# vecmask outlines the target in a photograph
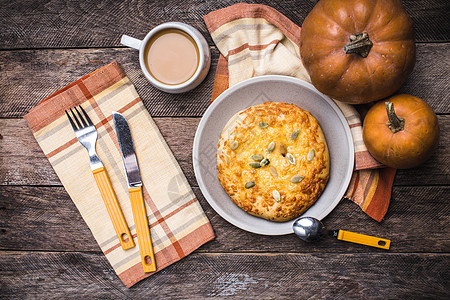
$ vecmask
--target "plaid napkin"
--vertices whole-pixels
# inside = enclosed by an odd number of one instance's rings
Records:
[[[213,239],[214,234],[210,224],[174,157],[151,117],[145,108],[134,87],[116,61],[78,80],[47,98],[25,116],[26,120],[36,139],[74,203],[92,232],[101,249],[125,286],[130,287],[142,279],[153,274],[143,272],[125,174],[112,120],[111,111],[118,111],[127,118],[132,132],[142,178],[144,200],[151,230],[151,234],[158,271],[188,255],[203,244]],[[127,251],[122,249],[91,171],[87,151],[77,140],[65,114],[64,109],[81,104],[97,128],[98,134],[96,149],[105,167],[136,245]]]
[[[265,5],[240,3],[210,13],[203,17],[213,40],[221,53],[217,68],[211,102],[230,86],[249,78],[264,75],[274,74],[292,76],[310,82],[309,76],[301,61],[299,45],[301,29],[278,11]],[[388,209],[393,181],[397,170],[390,168],[385,168],[370,155],[365,146],[362,137],[362,123],[360,115],[353,106],[335,101],[345,116],[351,129],[355,150],[355,169],[348,189],[345,196],[359,205],[369,216],[378,221],[382,220]]]

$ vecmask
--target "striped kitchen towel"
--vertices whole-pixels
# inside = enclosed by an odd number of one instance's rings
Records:
[[[172,153],[142,102],[134,87],[117,62],[114,62],[76,81],[47,98],[25,116],[27,122],[41,148],[82,216],[109,262],[127,288],[153,273],[143,272],[125,174],[111,115],[112,111],[117,111],[123,114],[128,120],[133,137],[142,177],[144,199],[149,222],[158,271],[179,260],[215,237],[211,226]],[[126,250],[122,249],[96,183],[91,172],[87,151],[77,140],[64,110],[77,105],[81,105],[93,121],[98,131],[96,150],[103,162],[132,235],[135,241],[136,247]]]
[[[264,5],[239,3],[210,13],[203,17],[213,40],[221,53],[217,67],[211,102],[230,86],[252,77],[272,74],[292,76],[310,82],[310,78],[301,61],[299,45],[301,28],[273,8]],[[335,101],[347,119],[353,138],[355,150],[355,171],[345,197],[355,202],[371,217],[378,221],[382,220],[386,213],[389,205],[393,181],[397,170],[390,168],[385,168],[370,155],[365,146],[362,137],[362,123],[360,115],[353,106]]]

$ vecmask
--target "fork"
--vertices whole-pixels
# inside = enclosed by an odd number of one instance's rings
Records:
[[[91,169],[106,207],[121,245],[124,250],[132,248],[136,245],[135,244],[131,235],[125,219],[104,167],[102,162],[96,152],[95,147],[98,135],[96,128],[83,108],[79,105],[80,110],[75,107],[69,109],[72,115],[72,117],[66,109],[65,111],[67,116],[78,140],[87,150],[89,155]]]

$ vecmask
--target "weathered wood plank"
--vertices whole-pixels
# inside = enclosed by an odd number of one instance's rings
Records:
[[[2,296],[6,298],[22,298],[27,297],[48,299],[75,298],[103,299],[107,298],[122,299],[149,297],[153,299],[203,299],[211,297],[219,297],[235,299],[295,299],[299,297],[316,299],[329,298],[388,299],[404,298],[423,299],[447,299],[450,293],[449,276],[449,255],[421,254],[282,254],[269,255],[247,254],[243,255],[227,254],[193,254],[140,282],[130,289],[125,288],[102,255],[91,253],[44,253],[0,252],[0,281],[2,285]]]
[[[164,1],[128,1],[119,3],[111,0],[85,1],[49,1],[45,0],[35,1],[28,0],[24,1],[4,1],[0,7],[0,31],[1,49],[106,47],[120,46],[120,36],[125,33],[142,39],[150,29],[161,23],[169,21],[178,21],[187,23],[199,29],[211,45],[213,44],[202,18],[207,13],[242,1],[239,0],[215,1],[178,1],[174,0]],[[414,22],[417,41],[422,42],[450,41],[449,20],[445,12],[450,9],[448,1],[442,0],[404,0],[403,2]],[[314,6],[317,1],[305,1],[286,0],[282,1],[246,1],[267,4],[281,12],[295,23],[301,25],[304,19]]]
[[[2,137],[0,141],[0,161],[5,162],[0,165],[0,185],[60,185],[60,182],[27,126],[25,121],[21,119],[0,119],[0,133]],[[427,185],[448,184],[450,180],[450,155],[448,148],[450,141],[450,115],[438,115],[441,133],[439,146],[430,160],[417,168],[406,170],[399,170],[394,185]],[[199,118],[154,118],[163,135],[174,154],[191,186],[197,186],[192,164],[192,145]]]
[[[214,75],[219,54],[215,48],[211,48],[213,60],[210,71],[205,81],[192,91],[181,94],[170,94],[159,91],[150,84],[141,71],[138,58],[138,52],[132,49],[83,49],[61,50],[43,50],[0,52],[0,117],[20,117],[24,115],[41,101],[57,90],[85,75],[115,60],[119,62],[134,85],[138,93],[152,116],[200,116],[208,107],[212,90]]]
[[[189,92],[175,95],[162,92],[151,86],[144,76],[139,66],[137,51],[130,49],[88,49],[54,50],[9,51],[0,52],[0,117],[21,117],[42,100],[57,90],[77,79],[114,60],[120,63],[131,80],[152,116],[201,116],[208,107],[213,84],[214,75],[219,54],[216,48],[211,47],[212,55],[212,63],[210,72],[204,82],[197,88]],[[450,75],[447,71],[450,67],[450,60],[447,54],[450,50],[450,44],[418,44],[417,62],[415,69],[399,92],[411,94],[426,100],[437,113],[450,113],[450,108],[448,104],[450,92],[449,87]]]
[[[0,191],[0,249],[7,250],[48,251],[101,251],[65,190],[61,187],[21,187],[1,186]],[[392,243],[390,252],[450,252],[450,237],[447,233],[448,225],[450,221],[450,209],[446,200],[450,191],[450,187],[394,187],[390,207],[384,221],[379,223],[367,216],[352,201],[344,201],[323,221],[328,229],[342,229],[391,239]],[[301,241],[293,234],[282,236],[263,236],[250,233],[233,226],[219,216],[209,205],[197,187],[193,189],[211,223],[216,234],[216,239],[200,248],[199,252],[242,252],[275,253],[279,252],[300,253],[316,253],[331,252],[336,253],[363,252],[386,253],[384,250],[338,241],[332,238],[325,238],[320,242],[308,244]]]
[[[0,185],[61,185],[59,180],[26,124],[25,120],[21,119],[0,119],[0,162]],[[192,165],[192,149],[193,141],[199,118],[155,118],[156,123],[170,147],[191,185],[197,185]],[[88,163],[88,158],[86,154],[86,163]],[[182,136],[178,132],[183,132]]]
[[[450,53],[450,43],[445,44],[435,44],[434,46],[426,45],[417,45],[417,60],[413,71],[409,76],[406,81],[397,93],[411,94],[428,102],[436,113],[450,113],[450,108],[449,104],[450,98],[450,76],[448,70],[450,70],[450,56],[447,54]]]

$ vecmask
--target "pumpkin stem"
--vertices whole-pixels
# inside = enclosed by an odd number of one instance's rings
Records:
[[[400,131],[404,130],[405,123],[405,119],[397,116],[394,109],[394,104],[391,102],[385,102],[387,113],[389,120],[386,124],[388,127],[394,134]]]
[[[362,33],[356,34],[350,36],[350,43],[344,46],[344,50],[346,54],[349,54],[354,53],[359,55],[364,58],[367,57],[373,45],[373,44],[369,38],[367,31]]]

